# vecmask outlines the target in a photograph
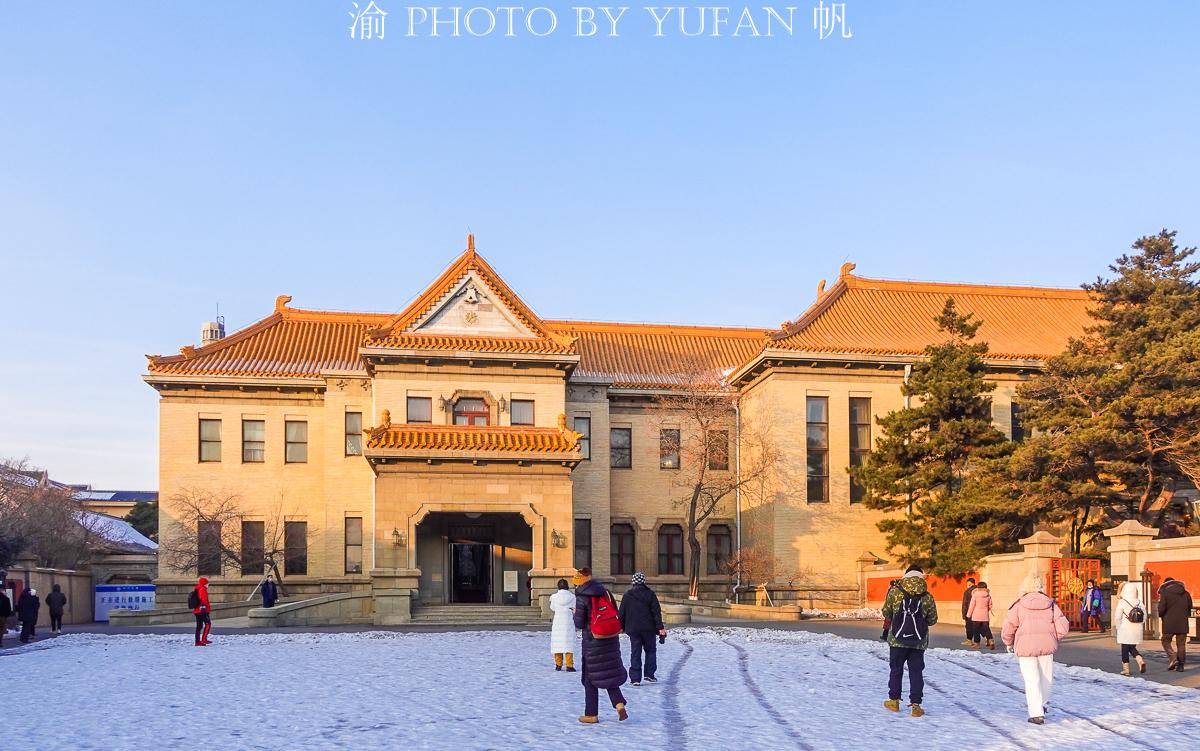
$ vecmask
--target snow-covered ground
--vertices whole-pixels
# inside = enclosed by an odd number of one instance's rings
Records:
[[[659,685],[625,688],[631,717],[621,724],[603,700],[600,726],[579,725],[583,697],[577,674],[553,672],[546,633],[499,632],[219,635],[211,647],[194,648],[186,635],[68,635],[0,656],[6,739],[23,749],[131,751],[147,749],[500,749],[566,748],[579,749],[905,749],[938,750],[1122,748],[1161,751],[1200,748],[1200,692],[1073,667],[1057,666],[1054,697],[1045,727],[1027,724],[1017,667],[1009,655],[931,650],[927,657],[926,717],[918,719],[886,712],[886,647],[882,644],[800,632],[720,628],[675,630],[660,652]]]

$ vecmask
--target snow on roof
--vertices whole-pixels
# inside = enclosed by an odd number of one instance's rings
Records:
[[[137,531],[133,526],[124,520],[103,514],[87,511],[79,511],[80,522],[86,525],[110,543],[123,547],[132,547],[156,550],[157,544]]]

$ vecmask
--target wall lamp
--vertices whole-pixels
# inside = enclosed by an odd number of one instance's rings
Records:
[[[401,547],[407,544],[406,535],[398,530],[397,528],[394,528],[391,533],[392,543],[395,547]]]

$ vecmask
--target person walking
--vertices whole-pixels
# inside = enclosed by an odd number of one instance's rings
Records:
[[[0,576],[0,647],[2,647],[4,637],[7,631],[7,619],[12,616],[13,612],[12,604],[4,589],[2,587],[4,577]]]
[[[551,651],[555,664],[555,670],[560,671],[564,669],[568,672],[576,672],[573,660],[573,654],[575,650],[575,629],[573,618],[577,597],[570,591],[568,583],[564,578],[557,581],[557,591],[549,598],[549,606],[553,614],[551,637]]]
[[[1188,622],[1193,606],[1192,598],[1182,582],[1168,576],[1158,590],[1159,600],[1157,610],[1161,624],[1161,642],[1169,661],[1168,670],[1183,672],[1186,659],[1186,647],[1188,632]],[[1174,641],[1175,648],[1171,649]]]
[[[629,637],[631,652],[629,675],[631,685],[640,686],[643,680],[649,683],[656,683],[657,657],[657,639],[666,637],[666,631],[662,619],[661,606],[655,592],[646,585],[644,572],[636,572],[632,578],[632,586],[623,596],[619,610],[619,618],[622,629]],[[643,672],[643,652],[644,656],[644,677]]]
[[[21,624],[20,641],[23,645],[35,639],[36,625],[38,618],[41,604],[35,588],[28,588],[23,590],[18,599],[17,610],[18,619]]]
[[[269,574],[261,586],[261,594],[264,608],[269,608],[274,607],[279,598],[278,591],[278,587],[271,576]]]
[[[194,614],[196,622],[195,633],[195,646],[206,646],[211,643],[208,638],[211,628],[211,606],[208,591],[208,578],[200,577],[196,585],[189,595],[188,604]]]
[[[929,592],[921,568],[915,565],[909,567],[897,585],[889,591],[882,609],[883,618],[891,623],[888,636],[890,672],[888,685],[890,697],[883,703],[886,709],[898,713],[904,669],[908,668],[910,685],[909,698],[911,716],[922,717],[924,653],[928,646],[930,626],[936,624],[938,619],[935,601]]]
[[[973,592],[976,587],[976,580],[972,577],[967,578],[967,587],[963,593],[962,602],[962,616],[966,632],[966,636],[962,644],[964,646],[972,646],[975,642],[975,636],[973,632],[972,625],[969,615],[969,610]]]
[[[583,631],[582,648],[581,682],[585,689],[585,713],[578,718],[581,723],[594,724],[599,722],[598,713],[599,689],[604,688],[621,722],[628,718],[625,700],[620,689],[628,677],[622,658],[619,636],[620,630],[618,609],[613,596],[601,583],[592,579],[590,569],[584,566],[574,577],[576,599],[574,626]]]
[[[987,586],[986,582],[980,581],[972,592],[972,596],[968,611],[968,621],[972,628],[972,649],[980,649],[981,641],[986,638],[986,646],[990,649],[995,649],[995,644],[990,625],[990,620],[993,601]]]
[[[1088,633],[1090,629],[1090,623],[1094,618],[1098,632],[1106,631],[1102,618],[1106,611],[1104,592],[1096,584],[1094,580],[1089,579],[1081,603],[1081,619],[1083,632]]]
[[[1121,585],[1117,602],[1113,612],[1113,629],[1116,640],[1121,648],[1122,675],[1131,676],[1130,663],[1131,656],[1136,660],[1140,673],[1146,673],[1146,664],[1137,647],[1144,637],[1145,612],[1142,602],[1140,582],[1126,581]]]
[[[51,630],[52,634],[56,635],[61,633],[63,617],[68,600],[61,590],[61,586],[57,583],[52,585],[52,591],[46,598],[45,603],[49,611]]]
[[[1055,602],[1044,593],[1044,587],[1040,576],[1031,573],[1022,583],[1019,597],[1010,607],[1003,622],[1002,639],[1011,652],[1015,652],[1024,681],[1029,723],[1042,725],[1049,703],[1053,679],[1053,656],[1070,627],[1069,621]]]

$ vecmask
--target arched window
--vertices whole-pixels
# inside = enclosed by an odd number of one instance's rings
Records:
[[[678,525],[671,524],[660,526],[658,534],[658,571],[660,575],[682,575],[684,566],[683,541],[683,535],[682,528]]]
[[[724,567],[732,552],[732,534],[729,526],[722,524],[710,526],[707,533],[707,574],[718,574],[725,573]]]
[[[629,524],[620,523],[611,525],[611,573],[615,575],[629,575],[634,573],[635,561],[635,535],[633,527]]]
[[[453,418],[454,425],[471,425],[484,426],[489,424],[489,409],[483,398],[460,398],[454,403]]]

